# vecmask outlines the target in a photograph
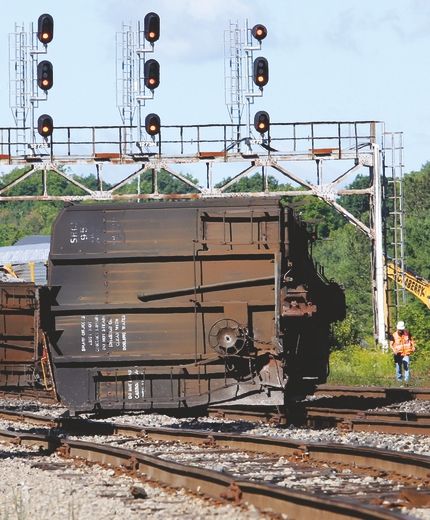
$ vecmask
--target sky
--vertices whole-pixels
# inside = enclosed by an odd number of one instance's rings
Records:
[[[56,125],[120,125],[121,121],[116,104],[115,35],[122,30],[122,22],[134,24],[152,10],[161,18],[161,38],[156,44],[154,56],[161,65],[161,83],[147,109],[159,114],[163,124],[229,123],[224,94],[224,32],[232,22],[266,25],[268,32],[261,51],[270,64],[270,80],[264,91],[264,97],[255,102],[256,110],[268,110],[273,122],[359,120],[382,120],[389,131],[404,132],[404,172],[420,169],[430,158],[430,0],[267,0],[17,0],[13,2],[0,0],[3,5],[0,20],[0,63],[5,73],[0,75],[0,128],[14,125],[9,105],[8,36],[15,31],[15,24],[28,28],[32,22],[36,25],[39,14],[48,13],[54,17],[54,39],[48,48],[47,58],[54,64],[54,85],[42,110],[52,115]]]

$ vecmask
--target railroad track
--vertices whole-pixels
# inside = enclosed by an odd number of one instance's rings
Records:
[[[363,411],[365,410],[305,406],[300,413],[294,412],[292,418],[281,412],[275,407],[258,407],[250,408],[234,406],[235,407],[215,408],[209,409],[208,413],[209,417],[256,422],[264,422],[276,425],[286,425],[290,424],[303,425],[312,428],[337,428],[343,431],[364,431],[408,435],[430,435],[430,414],[421,414],[391,411],[383,412]]]
[[[421,400],[430,400],[430,389],[424,388],[344,387],[322,385],[318,388],[317,395],[323,396],[318,399],[318,406],[315,406],[313,400],[295,404],[287,411],[282,407],[266,406],[243,406],[235,405],[227,407],[210,407],[207,412],[208,416],[233,420],[242,420],[252,422],[264,422],[277,425],[287,425],[292,424],[306,426],[310,428],[337,428],[343,431],[372,432],[411,435],[430,435],[430,414],[421,414],[399,411],[393,411],[375,412],[367,409],[390,404],[414,399]],[[50,404],[56,402],[51,392],[27,389],[25,392],[1,391],[0,396],[8,398],[28,399]],[[337,398],[336,406],[332,406]]]
[[[319,385],[314,393],[315,397],[342,397],[370,399],[378,399],[385,402],[392,403],[416,399],[421,400],[430,400],[430,388],[408,387],[386,387],[337,386],[323,384],[325,385]],[[44,389],[28,388],[22,389],[16,388],[0,389],[0,397],[4,398],[27,399],[33,399],[48,403],[57,401],[52,391],[48,391]]]
[[[213,497],[229,500],[235,503],[248,502],[261,509],[268,509],[276,513],[284,513],[293,518],[306,518],[313,514],[324,519],[354,518],[379,519],[405,517],[386,507],[430,506],[429,488],[430,484],[430,457],[346,445],[303,443],[295,441],[238,434],[231,434],[173,428],[151,428],[67,418],[55,419],[34,414],[1,410],[0,417],[10,421],[20,421],[48,428],[48,435],[20,432],[0,431],[1,441],[41,446],[48,453],[55,451],[67,457],[110,466],[134,476],[153,479],[172,487],[181,487]],[[335,472],[346,477],[340,489],[328,494],[314,488],[309,492],[266,483],[248,471],[250,466],[260,471],[265,467],[270,471],[272,481],[277,482],[276,475],[282,479],[287,468],[293,467],[294,479],[300,481],[315,477],[316,472]],[[388,486],[381,483],[366,489],[350,482],[366,481],[363,475],[377,476],[380,481],[388,482]],[[103,435],[103,443],[97,443],[73,439],[70,435]],[[211,458],[227,466],[220,471],[208,468]],[[68,439],[60,438],[56,433],[60,429],[68,434]],[[350,498],[356,493],[361,493],[360,502]],[[393,492],[393,481],[399,491]],[[147,454],[157,451],[158,457]],[[179,456],[181,463],[175,461]],[[172,450],[166,452],[166,446]]]

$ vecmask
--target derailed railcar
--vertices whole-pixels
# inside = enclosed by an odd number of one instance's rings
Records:
[[[43,307],[43,328],[48,332],[50,361],[59,399],[74,410],[191,408],[226,402],[248,395],[282,392],[292,397],[311,391],[315,385],[326,380],[328,361],[328,329],[331,322],[342,318],[344,313],[343,293],[338,286],[325,280],[315,268],[308,252],[308,233],[290,209],[283,207],[279,200],[234,198],[186,202],[84,205],[66,207],[59,215],[53,227],[48,270],[49,293]]]
[[[5,276],[0,283],[0,390],[31,389],[40,376],[40,366],[38,361],[41,357],[40,349],[42,340],[39,325],[38,288],[35,284],[10,277],[8,281]]]

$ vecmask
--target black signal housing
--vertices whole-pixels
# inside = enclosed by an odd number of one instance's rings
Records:
[[[258,57],[254,60],[253,69],[253,80],[256,85],[261,88],[268,84],[269,78],[269,67],[267,59],[263,57]]]
[[[146,61],[144,67],[144,81],[145,85],[148,89],[153,90],[159,86],[160,82],[160,66],[157,60],[153,59],[149,59],[151,60]]]
[[[159,39],[160,35],[160,20],[159,15],[153,12],[149,12],[151,13],[147,13],[144,19],[144,36],[147,41],[151,43],[155,42]]]
[[[156,113],[151,113],[146,116],[145,121],[145,129],[148,134],[152,136],[156,135],[160,133],[160,126],[161,128],[160,118]]]
[[[53,122],[53,120],[51,116],[47,114],[42,114],[40,117],[39,115],[37,127],[38,132],[42,137],[47,138],[52,135],[54,127]]]
[[[251,30],[251,33],[254,38],[261,42],[262,40],[266,38],[267,34],[267,29],[264,25],[260,24],[256,24]]]
[[[38,24],[37,37],[41,43],[47,45],[52,41],[54,33],[54,24],[53,17],[49,14],[46,13],[39,16],[38,20]]]
[[[51,62],[47,60],[43,60],[38,64],[37,69],[37,83],[39,87],[46,92],[52,88],[53,84],[53,67]]]
[[[270,118],[269,114],[265,111],[260,111],[255,114],[254,119],[254,128],[261,134],[265,133],[269,130],[270,126]]]

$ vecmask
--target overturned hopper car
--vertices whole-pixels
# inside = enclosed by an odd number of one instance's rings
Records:
[[[283,206],[278,199],[236,198],[180,202],[80,205],[66,207],[58,216],[53,226],[46,287],[15,283],[1,283],[0,387],[44,387],[53,391],[58,399],[73,411],[191,409],[232,402],[240,398],[256,396],[260,404],[300,397],[327,380],[330,324],[345,317],[344,293],[336,283],[328,281],[315,266],[309,253],[309,233],[290,208]]]
[[[328,342],[330,322],[344,318],[345,307],[343,293],[337,284],[327,281],[315,267],[308,250],[309,236],[305,226],[279,200],[236,198],[162,203],[85,205],[69,206],[60,213],[53,227],[48,273],[48,290],[41,299],[42,328],[47,334],[50,366],[58,398],[73,410],[190,408],[228,402],[240,397],[258,394],[265,396],[278,392],[292,398],[309,392],[327,377],[329,349]]]
[[[35,381],[35,373],[38,372],[37,367],[39,336],[38,288],[32,283],[20,281],[15,278],[1,277],[0,282],[0,389],[4,391],[12,388],[28,389],[33,388]]]

